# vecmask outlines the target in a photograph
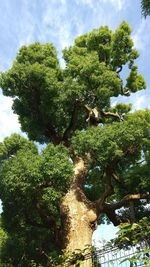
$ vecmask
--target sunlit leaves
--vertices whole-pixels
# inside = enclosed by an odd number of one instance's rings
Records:
[[[131,36],[131,30],[129,26],[126,22],[122,22],[116,31],[112,32],[107,26],[103,26],[79,37],[75,39],[74,45],[68,48],[64,49],[63,54],[66,64],[64,69],[61,68],[57,56],[56,50],[52,44],[45,44],[35,43],[28,46],[24,46],[20,49],[12,66],[8,71],[1,73],[0,82],[4,95],[13,97],[13,109],[15,113],[19,115],[19,119],[23,131],[27,133],[30,139],[44,142],[52,141],[52,133],[49,129],[61,136],[70,123],[72,108],[77,98],[82,104],[79,108],[76,125],[75,129],[83,130],[86,126],[84,121],[85,115],[82,106],[86,105],[95,106],[100,110],[110,108],[111,97],[116,97],[123,93],[123,86],[124,82],[121,78],[120,72],[125,65],[129,67],[129,74],[127,80],[126,89],[131,92],[135,92],[146,87],[145,82],[142,76],[138,74],[138,70],[134,63],[135,59],[138,57],[138,53],[134,46]]]
[[[146,84],[144,78],[143,80],[143,76],[137,73],[138,68],[136,67],[138,66],[134,66],[131,70],[131,71],[128,77],[127,78],[127,88],[129,88],[133,93],[146,88]]]
[[[82,157],[86,153],[90,152],[94,158],[97,162],[97,164],[104,165],[114,161],[115,160],[123,158],[127,158],[127,161],[131,162],[131,161],[136,159],[136,157],[139,158],[139,154],[145,141],[144,137],[147,137],[146,131],[150,126],[150,115],[148,111],[144,112],[138,112],[132,115],[128,116],[128,120],[120,123],[114,123],[110,125],[101,126],[96,128],[97,127],[90,128],[86,131],[81,132],[77,132],[75,137],[73,139],[73,144],[75,148]]]
[[[137,223],[129,224],[131,223],[125,223],[120,225],[117,238],[113,240],[114,243],[120,247],[128,248],[128,247],[136,245],[140,245],[140,243],[144,242],[148,244],[149,244],[150,232],[150,223],[148,218],[145,217],[142,219]]]

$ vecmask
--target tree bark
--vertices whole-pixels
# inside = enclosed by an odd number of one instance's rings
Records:
[[[97,218],[96,209],[94,203],[93,203],[87,199],[80,186],[83,182],[85,176],[86,170],[83,159],[78,159],[75,165],[74,172],[74,179],[71,188],[65,196],[61,204],[61,210],[64,229],[63,234],[64,235],[63,240],[63,247],[65,255],[68,255],[79,250],[84,254],[88,253],[91,248],[92,244],[92,234],[95,229],[95,225]],[[80,266],[92,267],[91,259],[89,260],[85,260]],[[74,266],[74,263],[71,265]]]

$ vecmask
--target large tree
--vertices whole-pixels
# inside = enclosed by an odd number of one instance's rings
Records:
[[[131,112],[131,105],[119,103],[112,105],[112,97],[115,102],[119,101],[118,97],[122,96],[127,97],[132,94],[147,87],[143,77],[138,72],[138,67],[134,64],[138,54],[131,38],[131,30],[127,22],[122,22],[120,26],[113,32],[106,26],[94,30],[75,39],[74,45],[64,49],[63,56],[65,63],[65,69],[60,66],[54,46],[50,43],[45,44],[35,43],[21,48],[11,68],[7,71],[1,74],[0,84],[4,95],[13,98],[13,111],[18,115],[22,131],[26,132],[30,141],[15,134],[3,141],[0,146],[0,196],[3,203],[2,224],[8,235],[10,240],[18,240],[19,246],[17,253],[10,249],[10,259],[16,267],[19,261],[33,259],[46,265],[49,255],[54,255],[54,251],[63,249],[64,254],[71,253],[77,249],[85,249],[86,245],[91,245],[93,232],[101,221],[103,213],[115,226],[125,221],[134,220],[127,212],[128,208],[133,211],[133,203],[136,207],[137,213],[146,206],[149,196],[150,183],[149,179],[150,145],[150,114],[149,110]],[[44,143],[46,147],[39,152],[33,141]],[[117,212],[124,206],[123,212]]]

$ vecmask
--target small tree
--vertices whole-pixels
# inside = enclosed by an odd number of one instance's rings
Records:
[[[63,249],[64,254],[71,253],[78,249],[83,250],[87,245],[91,247],[92,235],[104,213],[114,225],[118,225],[122,222],[131,220],[129,214],[115,213],[122,207],[128,208],[131,200],[140,208],[144,208],[149,198],[148,188],[150,188],[149,174],[150,120],[150,111],[138,111],[130,113],[131,105],[118,103],[115,107],[111,103],[111,97],[127,96],[147,87],[142,75],[138,74],[138,68],[134,63],[138,55],[131,38],[131,30],[127,23],[123,22],[114,33],[105,26],[75,39],[75,44],[62,52],[66,65],[64,70],[59,64],[55,48],[52,44],[43,44],[37,43],[21,48],[11,68],[6,72],[1,74],[0,82],[4,95],[13,97],[13,111],[18,115],[22,130],[28,134],[29,139],[46,144],[46,148],[40,153],[32,142],[15,134],[4,140],[0,147],[0,192],[3,205],[3,212],[2,216],[3,226],[11,237],[16,236],[22,250],[18,252],[17,256],[10,256],[16,263],[23,259],[27,261],[33,259],[37,262],[41,262],[46,266],[57,251]],[[126,81],[122,78],[128,69],[128,75]]]

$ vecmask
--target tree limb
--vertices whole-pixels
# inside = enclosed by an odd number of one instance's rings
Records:
[[[97,212],[99,213],[103,210],[103,206],[107,197],[111,196],[114,192],[114,188],[111,182],[112,172],[111,174],[112,170],[108,168],[106,171],[106,173],[104,174],[106,177],[107,183],[105,187],[105,191],[104,192],[98,200],[96,200],[95,205],[96,203]]]
[[[150,197],[150,194],[130,194],[126,195],[121,201],[115,203],[107,204],[106,203],[107,207],[109,205],[112,210],[116,210],[119,209],[124,206],[130,201],[132,200],[135,201],[133,200],[148,199],[149,201]]]
[[[57,135],[56,131],[52,125],[50,124],[49,123],[46,127],[45,132],[45,136],[52,141],[53,144],[56,145],[60,144],[61,140],[61,137]]]
[[[103,208],[103,205],[107,197],[111,196],[114,192],[113,186],[112,185],[108,185],[105,190],[104,192],[98,200],[96,200],[96,206],[99,213]]]
[[[101,111],[102,116],[105,117],[110,117],[114,118],[119,119],[119,122],[121,120],[121,116],[116,112],[116,113],[111,112],[107,112]]]
[[[121,90],[121,94],[124,96],[130,96],[130,90],[129,89],[125,87],[124,89],[122,86]]]
[[[102,118],[105,117],[111,117],[120,121],[122,120],[121,116],[116,112],[117,113],[110,112],[98,111],[97,107],[93,108],[88,107],[90,106],[85,105],[84,107],[85,107],[88,114],[86,121],[87,122],[88,122],[92,125],[98,126],[97,125],[102,122]]]
[[[61,138],[65,141],[68,140],[68,139],[72,133],[75,129],[77,120],[78,109],[80,102],[79,98],[78,100],[77,98],[74,103],[74,105],[72,113],[70,122],[68,127],[65,131],[63,135],[63,138]]]
[[[118,70],[116,72],[118,75],[122,70],[122,66],[119,66]]]
[[[114,225],[115,226],[117,226],[121,223],[128,222],[130,222],[129,218],[117,215],[115,211],[115,209],[114,211],[111,207],[111,205],[105,204],[102,211],[103,212],[106,214],[109,219]]]
[[[74,160],[74,178],[72,183],[72,187],[79,187],[81,190],[85,181],[85,178],[87,174],[88,170],[87,171],[87,166],[85,165],[85,161],[82,159],[78,157],[77,156]]]
[[[120,201],[116,203],[108,204],[109,203],[104,203],[103,208],[101,212],[103,212],[107,215],[110,220],[114,225],[115,226],[119,225],[121,223],[128,222],[132,222],[133,220],[133,218],[129,218],[121,216],[120,216],[115,212],[116,210],[121,208],[127,204],[128,202],[130,203],[131,201],[143,199],[150,199],[150,194],[130,194],[128,195],[127,195]]]

